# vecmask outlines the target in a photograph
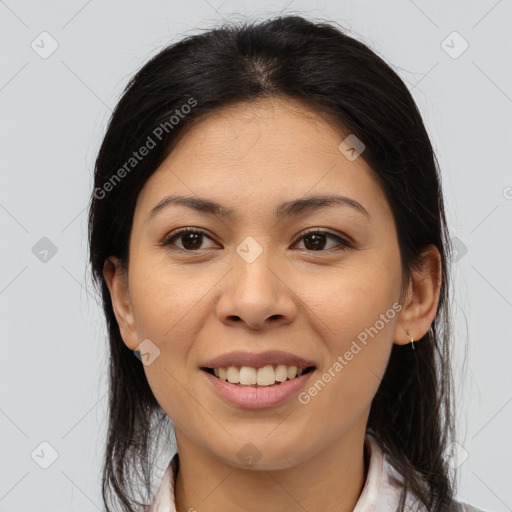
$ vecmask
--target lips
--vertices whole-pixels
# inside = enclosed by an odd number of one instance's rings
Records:
[[[293,354],[281,351],[268,351],[261,353],[253,353],[237,351],[222,355],[204,362],[200,365],[201,369],[210,369],[233,366],[238,367],[242,367],[246,366],[258,369],[270,365],[284,365],[289,367],[293,366],[304,369],[311,367],[316,367],[316,363],[312,361]]]
[[[244,351],[235,351],[203,362],[200,366],[203,374],[216,393],[226,402],[237,407],[248,409],[262,409],[279,406],[290,400],[305,384],[310,379],[317,367],[316,362],[291,353],[280,351],[268,351],[260,353],[252,353]]]
[[[217,396],[219,396],[223,402],[231,406],[243,409],[262,410],[278,407],[292,400],[307,384],[316,372],[309,371],[284,382],[277,382],[273,385],[265,386],[258,386],[233,384],[213,375],[206,370],[201,372],[206,382]]]

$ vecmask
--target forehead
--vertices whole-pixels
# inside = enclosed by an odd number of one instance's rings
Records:
[[[284,201],[311,195],[339,193],[351,197],[368,206],[368,210],[386,207],[378,182],[373,171],[362,157],[350,161],[338,148],[347,134],[327,119],[298,101],[274,99],[232,105],[221,109],[202,118],[187,129],[172,152],[150,178],[139,195],[138,208],[141,215],[147,216],[151,209],[169,193],[196,195],[254,214]]]
[[[275,152],[303,149],[302,151],[309,149],[317,150],[319,143],[323,143],[324,148],[344,139],[343,130],[334,122],[334,118],[319,113],[303,102],[296,99],[270,98],[232,104],[200,117],[187,129],[178,146],[182,146],[181,150],[190,149],[190,145],[197,144],[227,149],[229,153],[246,150],[251,152],[252,146],[256,149],[263,146]]]

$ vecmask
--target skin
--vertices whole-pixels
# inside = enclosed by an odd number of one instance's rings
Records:
[[[225,107],[194,125],[146,183],[137,200],[130,242],[130,259],[127,272],[114,256],[106,261],[104,273],[124,343],[133,351],[146,338],[159,348],[161,354],[144,370],[155,397],[174,423],[181,465],[176,484],[177,511],[260,511],[262,503],[270,505],[269,510],[352,511],[366,480],[363,446],[370,406],[388,361],[393,343],[406,344],[425,335],[435,316],[440,288],[440,257],[433,245],[425,248],[422,267],[403,282],[395,223],[388,202],[363,156],[351,162],[337,149],[344,136],[326,120],[294,100],[273,99]],[[255,353],[278,348],[315,361],[317,369],[310,385],[350,348],[352,341],[398,301],[403,307],[307,405],[293,399],[278,407],[250,411],[225,404],[208,383],[199,367],[206,360],[237,349]],[[369,213],[369,218],[349,207],[336,205],[278,221],[273,215],[277,204],[315,194],[340,194],[358,201]],[[169,206],[147,221],[148,213],[162,198],[173,193],[208,198],[236,211],[237,219],[228,221],[181,206]],[[190,237],[177,237],[174,247],[160,245],[165,236],[186,226],[207,232],[190,251]],[[344,248],[334,239],[323,237],[318,250],[303,232],[310,227],[353,239],[353,248]],[[261,255],[249,264],[235,250],[250,235],[262,248]],[[250,441],[262,455],[255,465],[247,468],[236,454]]]

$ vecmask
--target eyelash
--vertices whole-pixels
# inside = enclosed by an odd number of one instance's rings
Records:
[[[303,233],[297,241],[293,245],[297,243],[302,239],[309,235],[316,234],[326,235],[329,238],[331,238],[338,242],[342,247],[341,249],[336,249],[336,251],[341,251],[353,248],[352,244],[343,238],[330,232],[316,229],[314,228],[304,233]],[[197,229],[189,228],[183,228],[164,238],[160,245],[166,247],[173,245],[173,241],[182,235],[188,233],[201,234],[210,239],[212,239],[205,232]],[[200,251],[200,249],[196,250],[189,250],[176,247],[174,247],[169,250],[191,253],[196,253]],[[314,253],[319,252],[330,252],[332,250],[317,250],[319,251],[303,249],[303,250]]]

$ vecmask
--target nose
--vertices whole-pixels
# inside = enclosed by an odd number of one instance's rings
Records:
[[[259,257],[249,263],[237,254],[234,255],[233,268],[219,284],[222,289],[221,295],[217,304],[217,314],[220,321],[229,325],[240,323],[250,329],[257,330],[264,329],[271,326],[289,324],[295,320],[297,313],[298,298],[286,278],[287,274],[271,257],[271,250],[266,249]]]

